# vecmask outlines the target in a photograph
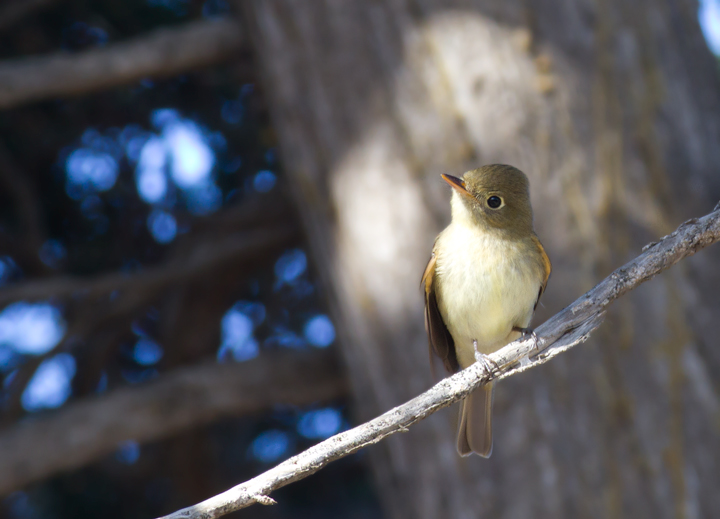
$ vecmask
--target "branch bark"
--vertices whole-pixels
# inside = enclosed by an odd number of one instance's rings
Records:
[[[146,384],[118,389],[107,394],[72,403],[55,413],[26,419],[0,435],[0,495],[5,495],[26,485],[61,471],[80,467],[114,451],[121,442],[131,440],[143,443],[155,440],[229,416],[236,416],[258,412],[279,403],[300,406],[344,397],[347,393],[346,383],[337,364],[335,351],[314,350],[310,352],[286,351],[266,352],[256,359],[245,363],[220,365],[213,363],[181,369],[161,376],[156,380]]]
[[[26,58],[0,63],[0,108],[7,108],[32,101],[57,97],[82,94],[151,77],[166,77],[219,62],[237,55],[243,43],[242,31],[234,20],[225,19],[189,23],[183,27],[163,29],[129,41],[117,43],[102,49],[95,49],[75,54],[60,53],[42,57]]]
[[[642,254],[615,271],[592,289],[536,329],[538,344],[531,338],[518,340],[489,356],[498,369],[489,370],[483,365],[478,363],[442,381],[421,395],[364,424],[330,438],[295,456],[253,479],[200,503],[163,517],[162,519],[213,519],[257,503],[268,505],[276,502],[268,496],[272,491],[317,472],[329,463],[359,450],[397,432],[405,432],[409,426],[458,401],[480,386],[492,380],[502,379],[544,363],[558,354],[586,340],[601,323],[606,309],[613,301],[685,258],[720,240],[720,202],[711,213],[702,218],[687,221],[671,234],[645,247]]]

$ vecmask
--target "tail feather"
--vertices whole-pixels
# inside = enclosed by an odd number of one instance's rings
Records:
[[[458,432],[457,449],[459,454],[464,457],[474,453],[486,458],[491,455],[493,443],[492,436],[492,425],[491,418],[492,414],[493,384],[487,384],[468,395],[462,403],[461,408]]]

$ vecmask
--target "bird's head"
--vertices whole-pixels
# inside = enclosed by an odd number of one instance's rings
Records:
[[[507,165],[487,165],[467,172],[460,178],[445,174],[441,176],[453,189],[452,207],[453,221],[457,219],[486,228],[494,229],[515,235],[526,235],[533,232],[532,215],[529,194],[529,184],[526,175],[517,168]]]

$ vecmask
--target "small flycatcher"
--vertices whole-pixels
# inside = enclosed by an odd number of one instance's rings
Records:
[[[423,275],[425,294],[425,319],[431,351],[440,358],[449,373],[468,367],[478,360],[531,331],[528,327],[551,272],[551,263],[534,231],[527,176],[519,170],[509,165],[488,165],[465,173],[461,179],[443,173],[442,177],[453,189],[451,201],[452,222],[436,238],[431,258]],[[489,458],[493,446],[491,420],[493,387],[489,383],[469,395],[461,404],[457,449],[461,457],[474,453]]]

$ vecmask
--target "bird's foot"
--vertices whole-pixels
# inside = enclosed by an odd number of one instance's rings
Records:
[[[477,340],[473,340],[474,352],[475,360],[483,366],[488,372],[492,373],[494,369],[499,371],[500,369],[499,365],[493,360],[488,356],[480,352],[479,353]]]
[[[516,331],[522,333],[522,338],[526,338],[529,334],[534,340],[534,349],[539,352],[539,340],[537,335],[533,329],[528,327],[528,328],[513,327],[513,331]]]

